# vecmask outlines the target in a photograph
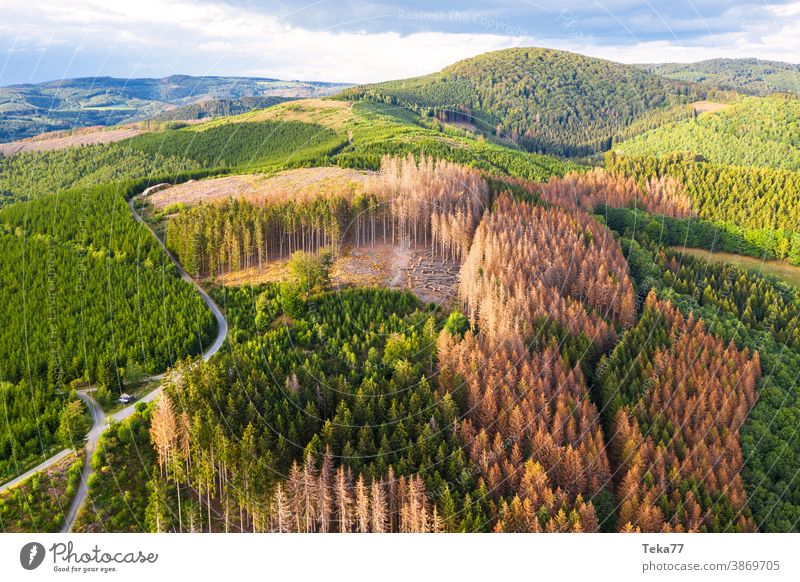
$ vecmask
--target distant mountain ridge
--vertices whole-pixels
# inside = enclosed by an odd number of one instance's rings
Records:
[[[785,62],[762,60],[754,58],[742,58],[738,59],[718,58],[692,63],[668,63],[635,65],[646,71],[676,80],[698,83],[710,87],[761,96],[778,92],[788,92],[800,95],[800,65]]]
[[[67,79],[34,84],[25,84],[0,87],[0,141],[13,141],[50,131],[97,125],[109,126],[159,115],[171,109],[209,100],[240,100],[248,98],[279,97],[289,98],[322,97],[341,91],[347,84],[322,82],[290,81],[267,78],[172,75],[161,79],[149,78],[124,79],[109,77]]]

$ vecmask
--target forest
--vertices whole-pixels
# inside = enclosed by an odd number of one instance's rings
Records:
[[[793,264],[800,264],[800,238],[797,231],[800,214],[800,172],[766,168],[753,168],[704,162],[684,153],[660,157],[628,157],[609,154],[606,158],[606,170],[632,177],[640,184],[666,176],[678,181],[691,201],[693,213],[704,220],[696,224],[683,221],[670,221],[669,231],[681,234],[693,229],[701,233],[718,232],[727,242],[720,249],[770,258],[787,259]],[[706,246],[686,243],[691,246]]]
[[[0,157],[0,207],[16,202],[35,198],[73,188],[87,188],[129,180],[137,180],[152,176],[176,176],[201,169],[199,164],[187,159],[165,156],[158,152],[147,153],[125,147],[121,144],[95,145],[42,152],[27,152],[8,157]]]
[[[798,289],[774,279],[681,254],[684,245],[800,263],[797,102],[792,96],[741,97],[648,74],[640,68],[544,49],[511,49],[463,61],[430,76],[352,88],[333,100],[297,100],[206,123],[147,125],[143,134],[117,143],[0,158],[0,376],[0,398],[8,429],[0,432],[0,482],[67,446],[79,451],[89,424],[76,390],[97,386],[96,398],[109,410],[119,394],[164,371],[163,394],[105,430],[91,459],[89,493],[74,529],[85,532],[796,532],[800,523],[800,481],[795,479],[800,446]],[[135,195],[156,182],[178,183],[231,174],[273,174],[286,169],[326,166],[353,168],[359,179],[337,189],[270,190],[239,198],[158,207]],[[339,284],[333,265],[353,250],[368,258],[386,246],[396,253],[448,264],[453,300],[427,304],[403,281],[388,288]],[[69,461],[0,495],[0,529],[56,531],[76,487],[80,462]],[[216,322],[197,290],[182,280],[170,254],[206,288],[223,310],[229,329],[222,348],[207,360],[198,357],[215,337]],[[727,109],[697,115],[693,102],[725,98]],[[232,101],[191,108],[196,117],[246,105]],[[131,213],[137,203],[170,252]],[[253,271],[250,283],[226,287],[229,273]],[[280,260],[281,282],[263,282]]]
[[[779,281],[739,270],[729,265],[710,263],[663,248],[643,231],[620,230],[623,246],[640,295],[653,290],[670,301],[685,313],[704,320],[706,329],[726,342],[734,341],[739,348],[757,352],[763,370],[758,387],[758,399],[740,430],[744,466],[741,473],[754,522],[761,531],[795,531],[800,521],[800,486],[794,478],[796,459],[800,451],[800,436],[796,431],[800,406],[796,389],[796,380],[800,367],[795,316],[800,299],[797,289]]]
[[[435,74],[417,78],[356,87],[342,92],[348,99],[363,99],[409,109],[422,115],[447,121],[473,124],[483,131],[507,138],[529,151],[569,157],[581,157],[609,149],[616,136],[626,134],[626,128],[638,121],[644,129],[648,124],[643,120],[652,115],[661,119],[660,111],[673,105],[692,102],[704,96],[705,90],[699,87],[648,74],[638,68],[566,52],[546,49],[525,48],[496,51],[458,62]],[[672,110],[672,115],[691,116],[690,109]]]
[[[685,82],[696,82],[708,87],[745,94],[766,96],[778,92],[794,93],[800,95],[800,67],[796,64],[753,58],[719,58],[690,63],[663,63],[638,65],[649,72]]]
[[[423,157],[418,161],[410,156],[400,159],[385,156],[382,162],[380,172],[369,180],[363,191],[359,188],[313,196],[269,196],[258,202],[232,200],[219,204],[201,204],[182,211],[166,220],[166,243],[187,270],[196,275],[219,275],[257,266],[260,271],[272,260],[285,258],[296,251],[315,252],[324,247],[338,250],[345,242],[357,246],[374,246],[377,241],[413,247],[431,247],[433,253],[448,258],[462,258],[470,247],[472,233],[489,201],[488,185],[477,170]]]
[[[730,164],[742,166],[769,167],[795,171],[800,169],[800,99],[793,95],[774,95],[767,98],[743,98],[727,105],[720,111],[703,113],[688,119],[678,121],[672,120],[615,146],[614,151],[625,156],[660,156],[677,153],[686,153],[702,157],[706,161],[716,164]]]
[[[212,315],[196,292],[178,277],[174,266],[146,229],[135,222],[117,186],[106,186],[66,191],[0,209],[0,252],[4,258],[0,272],[0,312],[4,325],[0,333],[0,367],[4,380],[16,386],[3,385],[4,408],[10,412],[12,431],[0,431],[0,475],[4,476],[49,452],[56,441],[62,407],[70,400],[69,389],[72,383],[100,383],[100,399],[114,399],[126,384],[136,384],[147,374],[160,373],[181,358],[198,353],[209,344],[216,330]]]

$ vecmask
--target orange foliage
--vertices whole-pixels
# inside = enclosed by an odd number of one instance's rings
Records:
[[[679,486],[686,481],[699,482],[710,494],[723,494],[737,514],[736,525],[740,530],[749,531],[756,529],[746,512],[746,496],[740,475],[743,462],[738,431],[756,400],[756,387],[761,371],[758,353],[750,354],[747,349],[738,350],[733,343],[726,345],[717,337],[706,332],[703,321],[685,317],[668,302],[658,301],[651,292],[646,307],[659,310],[668,326],[669,347],[659,348],[645,366],[650,388],[642,393],[637,402],[618,411],[611,443],[611,449],[621,472],[617,495],[622,501],[619,510],[619,527],[647,531],[696,531],[707,527],[715,517],[714,507],[702,510],[692,491],[682,493]],[[651,433],[661,434],[661,426],[672,436],[665,443],[660,437],[657,443]],[[650,427],[644,435],[640,424],[643,418]],[[661,506],[669,506],[672,516],[664,516]]]
[[[628,327],[635,322],[635,293],[627,272],[627,263],[611,233],[584,211],[541,207],[512,201],[506,194],[497,199],[494,211],[485,217],[477,229],[474,242],[461,270],[460,292],[468,314],[487,332],[499,335],[518,334],[523,337],[530,333],[532,324],[537,318],[553,318],[575,335],[582,333],[603,349],[612,345],[616,338],[615,330],[606,317]]]
[[[638,187],[634,179],[597,168],[587,173],[570,173],[563,177],[552,177],[549,182],[538,185],[541,195],[544,200],[563,207],[575,209],[580,208],[591,211],[599,205],[618,207],[636,206],[648,212],[675,217],[685,217],[693,215],[691,202],[682,185],[678,180],[670,177],[652,178],[647,181],[645,191]]]

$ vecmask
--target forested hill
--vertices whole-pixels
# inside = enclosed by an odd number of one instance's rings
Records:
[[[353,99],[368,99],[401,106],[446,121],[473,123],[481,129],[507,137],[530,151],[573,156],[582,156],[609,149],[614,137],[624,135],[631,124],[647,127],[649,118],[653,118],[653,127],[669,106],[693,101],[703,97],[704,88],[650,74],[636,67],[562,51],[536,48],[523,48],[496,51],[458,62],[437,73],[421,77],[353,88],[345,91],[344,96]],[[669,115],[690,115],[689,109],[677,109]]]
[[[332,94],[341,90],[346,84],[281,80],[264,78],[226,77],[193,77],[182,74],[159,79],[147,78],[121,79],[108,77],[68,79],[42,83],[0,87],[0,142],[22,139],[44,132],[96,125],[112,125],[156,115],[176,107],[214,99],[236,99],[276,96],[283,97],[318,97]]]
[[[662,155],[676,153],[688,153],[698,155],[713,163],[770,167],[795,170],[800,169],[800,98],[790,95],[775,95],[767,97],[744,97],[730,104],[712,104],[723,109],[703,113],[691,118],[664,125],[641,134],[616,146],[614,150],[630,155]]]
[[[756,95],[765,95],[777,92],[791,92],[800,95],[800,65],[788,63],[762,60],[753,58],[733,59],[722,58],[702,61],[694,63],[667,63],[639,65],[643,70],[677,80],[697,83],[710,87]]]

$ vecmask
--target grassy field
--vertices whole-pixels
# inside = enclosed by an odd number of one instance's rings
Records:
[[[774,260],[766,260],[719,251],[711,252],[705,249],[685,247],[672,247],[673,251],[690,255],[708,261],[723,261],[728,262],[744,270],[778,278],[800,288],[800,267],[791,265],[785,262]]]

